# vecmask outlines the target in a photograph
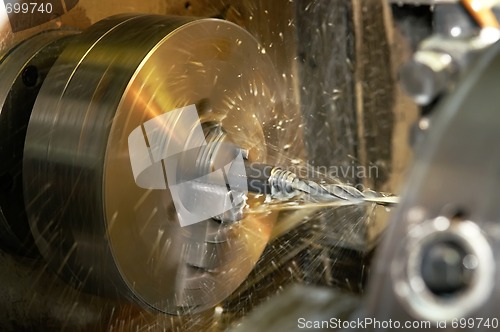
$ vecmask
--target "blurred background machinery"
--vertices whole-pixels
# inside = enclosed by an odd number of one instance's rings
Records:
[[[345,293],[311,290],[296,288],[266,306],[255,311],[239,329],[246,332],[251,324],[289,329],[305,328],[331,330],[385,331],[403,329],[418,330],[489,330],[498,328],[498,317],[493,307],[498,301],[497,269],[498,255],[497,209],[495,204],[498,161],[495,153],[488,147],[496,141],[498,122],[495,81],[498,75],[498,1],[401,1],[392,6],[396,25],[409,37],[413,54],[400,69],[399,80],[403,89],[420,107],[420,115],[412,129],[411,144],[416,147],[416,154],[402,196],[401,204],[395,212],[378,248],[376,258],[373,262],[365,296],[357,299]],[[269,322],[265,313],[273,310],[290,312],[294,319]],[[290,308],[285,304],[295,302],[297,306]]]
[[[24,11],[23,2],[5,0],[0,12],[0,155],[1,259],[0,324],[3,330],[128,330],[220,331],[232,328],[241,331],[298,329],[298,317],[316,321],[336,317],[346,320],[362,317],[399,320],[450,321],[454,318],[494,317],[496,254],[495,204],[478,194],[489,188],[494,198],[496,159],[494,152],[496,117],[494,110],[497,26],[495,2],[349,0],[345,1],[280,0],[276,1],[175,1],[36,1],[36,15]],[[219,133],[211,124],[219,122],[230,140],[246,152],[246,160],[303,170],[308,178],[321,182],[327,173],[338,181],[360,189],[396,193],[405,182],[401,205],[393,215],[390,228],[385,230],[391,210],[372,204],[275,208],[258,195],[249,198],[249,211],[240,222],[224,223],[227,216],[184,228],[164,221],[176,219],[168,192],[142,191],[132,185],[133,179],[123,165],[127,133],[152,117],[140,109],[174,109],[194,103],[205,122],[205,137]],[[413,163],[408,182],[404,171]],[[377,173],[359,172],[373,168]]]

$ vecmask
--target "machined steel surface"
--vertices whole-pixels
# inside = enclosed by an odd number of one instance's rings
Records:
[[[168,190],[141,189],[136,184],[131,170],[127,138],[133,129],[160,114],[207,99],[211,102],[211,110],[199,114],[201,121],[216,121],[222,125],[233,142],[249,152],[249,160],[266,163],[265,141],[280,142],[274,115],[281,110],[282,96],[270,63],[261,47],[250,34],[230,23],[214,19],[198,20],[147,15],[114,17],[98,23],[74,39],[63,52],[50,72],[35,104],[27,135],[24,162],[26,201],[31,228],[40,252],[52,266],[75,285],[95,293],[129,297],[148,307],[172,314],[191,313],[212,307],[226,297],[245,279],[263,250],[275,218],[274,214],[252,215],[235,224],[227,225],[210,219],[192,226],[180,228]],[[182,128],[178,132],[168,133],[171,140],[183,137]]]
[[[0,57],[0,70],[2,77],[0,84],[0,221],[0,238],[5,246],[18,253],[33,253],[34,245],[27,221],[25,210],[23,194],[23,187],[22,164],[25,135],[32,110],[38,92],[48,72],[68,41],[67,37],[76,34],[75,30],[60,30],[43,32],[27,40],[8,52],[4,52]]]
[[[247,28],[265,47],[266,54],[270,56],[279,74],[280,83],[286,90],[283,111],[278,117],[285,125],[279,136],[283,143],[268,141],[268,163],[287,166],[298,160],[306,161],[306,154],[301,147],[304,140],[311,148],[309,156],[313,161],[319,154],[325,153],[327,162],[337,166],[337,162],[358,157],[351,146],[362,146],[365,139],[370,138],[369,148],[371,155],[364,161],[384,160],[381,171],[390,170],[391,174],[400,174],[406,162],[406,153],[397,148],[392,155],[381,155],[392,148],[390,136],[383,136],[381,140],[372,140],[379,131],[378,123],[384,126],[383,131],[394,131],[394,141],[406,152],[405,123],[411,121],[412,113],[406,108],[402,111],[392,107],[392,85],[382,78],[391,75],[387,59],[386,38],[392,34],[391,27],[382,25],[385,20],[379,11],[374,15],[373,6],[386,1],[352,1],[362,5],[353,10],[337,10],[338,7],[351,8],[351,2],[327,4],[315,1],[214,1],[200,0],[183,1],[167,0],[139,1],[133,0],[113,1],[81,0],[73,10],[43,26],[17,34],[0,34],[0,48],[8,47],[36,31],[63,26],[76,26],[83,29],[107,16],[122,12],[141,12],[225,18]],[[347,206],[333,209],[284,211],[279,219],[288,225],[291,220],[296,227],[268,247],[263,258],[241,288],[214,310],[198,314],[179,317],[152,314],[140,309],[123,308],[109,300],[111,314],[105,312],[100,327],[104,330],[132,330],[151,329],[220,331],[267,298],[272,297],[288,283],[303,283],[342,288],[354,292],[362,292],[370,261],[364,258],[364,249],[374,244],[372,235],[367,236],[366,229],[377,229],[373,211]],[[18,280],[7,265],[1,263],[6,287],[14,286],[23,289],[31,287],[30,278],[42,281],[33,285],[31,293],[40,298],[38,289],[45,289],[55,275],[46,273],[49,269],[33,269],[32,276]],[[7,319],[15,326],[48,326],[45,322],[55,316],[51,311],[41,316],[30,310],[29,291],[27,301],[19,301],[18,309],[8,311]],[[296,68],[302,66],[302,53],[297,55],[297,42],[312,59],[324,54],[321,63],[311,75],[297,75]],[[338,139],[332,140],[332,132],[351,118],[353,112],[371,114],[368,122],[353,123],[354,134],[344,135],[342,129]],[[80,312],[80,307],[72,307],[76,301],[85,307],[86,301],[76,293],[67,293],[66,306]],[[296,110],[305,109],[304,117],[317,121],[322,127],[313,128],[304,139],[301,132],[312,129],[307,123],[303,123]],[[365,82],[362,96],[350,89],[344,90],[343,81]],[[325,121],[323,111],[332,99],[339,112]],[[192,255],[190,259],[196,264],[209,264],[207,256]],[[381,115],[381,119],[372,118],[380,108],[394,115],[396,122],[391,122],[391,116]],[[297,98],[304,88],[316,91],[310,98]],[[363,107],[350,107],[352,99],[363,97]],[[73,328],[78,325],[69,320],[59,322],[62,327]],[[403,57],[397,51],[391,61],[399,62]],[[384,176],[374,188],[379,189],[388,179]],[[217,234],[217,226],[201,233]],[[0,305],[9,306],[8,298],[1,298]],[[355,44],[363,45],[361,52],[354,51]],[[403,44],[397,39],[392,45],[401,48]],[[371,52],[371,45],[377,45],[378,52]],[[328,80],[333,72],[339,80]],[[377,215],[386,215],[386,210],[382,208]],[[91,298],[88,302],[95,304],[97,298]],[[315,145],[322,145],[325,149],[315,149]],[[352,52],[357,52],[355,57],[346,56]],[[321,79],[314,75],[319,72],[323,74]],[[58,293],[54,291],[49,294],[58,297]],[[296,33],[302,37],[296,40]],[[275,234],[281,234],[280,227]],[[203,253],[204,246],[198,248]],[[345,247],[354,248],[352,252]],[[5,329],[4,321],[0,326]]]
[[[500,37],[500,32],[496,29],[488,28],[476,31],[478,32],[471,36],[461,37],[452,37],[437,33],[423,41],[420,45],[418,50],[413,56],[402,68],[400,72],[400,76],[401,84],[407,94],[413,98],[417,104],[426,105],[436,101],[438,97],[452,90],[460,76],[467,73],[468,67],[476,61],[482,54],[485,48],[487,48],[497,41]]]
[[[500,44],[496,43],[484,53],[458,85],[455,91],[449,95],[438,105],[431,128],[419,146],[414,167],[410,173],[401,205],[394,215],[384,243],[376,261],[365,309],[366,316],[382,320],[392,319],[402,321],[414,319],[436,322],[441,320],[450,322],[455,318],[468,318],[497,319],[496,304],[500,295],[499,289],[494,283],[498,276],[500,227],[498,221],[500,217],[496,198],[500,195],[498,172],[500,161],[496,146],[499,138],[500,115],[498,111],[498,74],[500,70]],[[454,245],[467,255],[463,262],[464,268],[470,270],[470,281],[451,292],[437,292],[427,284],[422,270],[414,266],[426,265],[425,256],[419,253],[423,244],[442,244],[452,238]],[[486,325],[467,325],[468,330],[488,330]],[[380,299],[384,299],[384,306],[380,306]],[[455,267],[449,266],[452,270],[459,271]]]

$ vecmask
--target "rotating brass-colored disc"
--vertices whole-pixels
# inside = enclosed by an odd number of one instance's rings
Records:
[[[201,122],[210,121],[221,125],[233,143],[248,151],[250,161],[266,162],[266,141],[279,141],[276,119],[283,101],[277,78],[272,65],[256,40],[244,30],[229,22],[212,19],[191,20],[160,16],[143,15],[114,17],[101,22],[76,37],[59,58],[47,77],[35,105],[27,134],[24,163],[26,202],[31,228],[38,246],[45,258],[64,276],[89,291],[128,297],[148,307],[172,314],[201,311],[214,306],[225,298],[241,284],[254,266],[266,244],[275,219],[274,214],[245,216],[242,220],[229,224],[210,219],[185,227],[180,227],[170,190],[141,189],[135,182],[130,160],[128,138],[132,131],[155,117],[189,105],[196,105]],[[187,134],[181,129],[167,133],[167,139],[180,141]],[[251,196],[247,203],[254,204]]]

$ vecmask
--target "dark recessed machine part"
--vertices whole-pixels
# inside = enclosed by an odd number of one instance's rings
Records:
[[[47,74],[69,40],[77,32],[69,30],[61,30],[57,31],[48,31],[37,35],[27,40],[8,52],[0,56],[0,70],[1,74],[0,85],[0,192],[0,237],[3,247],[17,253],[32,254],[36,252],[25,212],[23,192],[23,185],[22,162],[25,137],[29,120],[35,100]]]
[[[15,146],[14,160],[8,167],[19,170],[22,156],[22,174],[12,174],[13,178],[2,182],[8,189],[14,184],[17,191],[10,197],[2,192],[2,234],[17,246],[29,235],[27,219],[18,219],[19,224],[13,224],[4,206],[16,207],[14,212],[22,214],[25,206],[30,229],[38,250],[51,267],[76,287],[97,294],[131,299],[148,308],[172,314],[193,313],[215,306],[236,289],[249,273],[266,245],[275,217],[274,213],[244,215],[238,222],[224,222],[224,218],[208,219],[190,226],[180,227],[170,190],[143,189],[136,184],[131,164],[128,139],[132,131],[156,116],[206,100],[211,107],[197,109],[200,123],[216,123],[222,127],[229,140],[244,151],[248,162],[267,163],[266,141],[280,142],[280,133],[275,123],[283,101],[276,74],[264,50],[250,34],[232,23],[214,19],[194,19],[148,15],[123,15],[105,19],[78,35],[67,37],[71,32],[51,32],[32,38],[4,57],[3,63],[12,62],[5,71],[14,70],[9,79],[2,72],[1,154],[11,153],[6,142],[16,135],[26,136],[25,140],[15,136],[19,144]],[[188,127],[167,134],[167,142],[189,142]],[[18,115],[5,101],[23,105]],[[12,90],[17,100],[3,96]],[[252,205],[255,198],[249,197],[246,204]],[[9,199],[15,200],[15,206],[5,202]]]

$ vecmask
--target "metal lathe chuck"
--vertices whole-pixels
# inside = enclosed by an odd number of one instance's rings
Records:
[[[266,245],[275,218],[274,214],[243,216],[237,223],[227,223],[213,217],[182,228],[170,190],[138,185],[134,167],[142,164],[131,164],[129,138],[134,129],[143,129],[145,159],[154,159],[153,138],[146,133],[148,123],[163,114],[190,106],[195,108],[200,124],[216,123],[222,127],[230,142],[246,153],[245,162],[267,163],[266,143],[279,141],[276,120],[283,100],[273,67],[256,40],[242,29],[226,21],[211,19],[194,20],[183,18],[147,15],[130,15],[107,18],[79,34],[73,31],[51,31],[34,36],[2,56],[0,64],[0,144],[1,163],[0,237],[16,252],[38,251],[54,270],[75,286],[97,294],[131,299],[146,307],[172,314],[201,311],[216,305],[236,289],[250,272]],[[194,128],[182,127],[176,122],[176,131],[163,130],[164,145],[173,144],[178,148],[188,147]],[[156,173],[168,178],[168,166],[164,160],[156,164]],[[247,204],[251,205],[254,198],[248,197]]]

